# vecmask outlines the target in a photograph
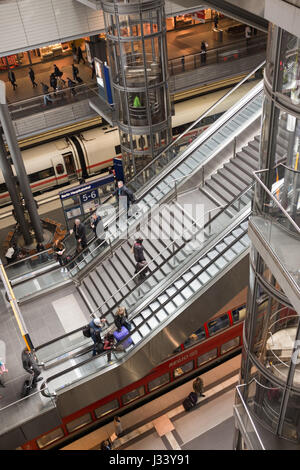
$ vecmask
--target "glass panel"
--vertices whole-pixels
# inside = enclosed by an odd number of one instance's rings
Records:
[[[70,422],[66,424],[66,426],[69,432],[72,432],[84,426],[92,421],[92,418],[90,413],[88,413],[86,414],[81,416]]]
[[[150,392],[156,389],[169,382],[170,378],[170,376],[169,371],[161,376],[154,379],[153,380],[148,382],[148,388],[149,392]]]
[[[44,435],[37,439],[37,441],[36,441],[39,448],[41,449],[49,445],[64,436],[64,432],[63,432],[62,428],[58,428]]]
[[[221,354],[223,354],[239,346],[240,338],[238,337],[235,338],[221,345]]]
[[[144,395],[145,393],[144,386],[140,386],[140,387],[129,392],[123,395],[122,394],[121,400],[123,405],[127,404],[140,397]]]
[[[217,357],[217,348],[215,348],[200,356],[199,356],[197,361],[198,367],[203,364]]]
[[[94,411],[96,418],[99,418],[119,408],[119,404],[117,399],[115,399],[95,409]]]

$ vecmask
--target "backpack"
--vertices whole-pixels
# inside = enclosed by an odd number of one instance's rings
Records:
[[[90,326],[88,325],[85,327],[84,327],[82,331],[84,336],[88,338],[92,337],[91,336]]]

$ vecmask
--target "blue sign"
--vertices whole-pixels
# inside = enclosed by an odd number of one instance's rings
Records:
[[[119,181],[123,181],[124,183],[124,172],[123,168],[122,159],[120,158],[113,158],[113,161],[115,173],[116,179]]]
[[[101,179],[95,180],[89,184],[84,184],[76,187],[70,190],[66,190],[59,193],[60,197],[61,201],[62,200],[72,197],[76,195],[80,195],[98,188],[106,184],[114,181],[114,176],[112,175],[108,175],[110,176],[102,177]]]

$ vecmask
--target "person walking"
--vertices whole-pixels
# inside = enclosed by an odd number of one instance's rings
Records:
[[[32,83],[33,88],[37,86],[37,83],[35,81],[35,74],[33,68],[32,70],[32,66],[31,68],[30,66],[28,74],[30,79]]]
[[[215,13],[214,18],[214,25],[215,29],[219,29],[218,28],[219,17],[217,13]]]
[[[67,268],[64,267],[65,263],[65,256],[64,254],[66,249],[64,244],[58,239],[54,242],[53,249],[54,253],[56,253],[57,260],[59,263],[61,267],[61,272],[67,272]]]
[[[70,230],[70,234],[74,233],[75,237],[77,241],[81,246],[82,249],[86,248],[87,244],[86,233],[84,224],[80,222],[80,219],[75,219],[75,223],[74,224],[73,229]]]
[[[201,44],[201,64],[205,64],[206,62],[206,56],[207,46],[205,41],[202,41]]]
[[[203,393],[204,386],[203,381],[200,377],[197,377],[193,382],[193,388],[194,392],[198,394],[201,397],[205,397],[205,395]]]
[[[79,64],[81,60],[82,60],[85,65],[85,60],[84,60],[82,51],[80,46],[78,46],[77,53],[78,64]]]
[[[16,82],[16,78],[14,72],[10,69],[9,68],[8,74],[8,78],[11,83],[13,87],[13,91],[18,86]]]
[[[134,274],[136,274],[142,270],[143,268],[143,271],[139,274],[139,279],[142,280],[146,277],[146,273],[147,269],[144,269],[147,264],[144,254],[144,248],[142,244],[143,243],[143,239],[141,237],[137,237],[133,246],[132,249],[136,263],[135,271]]]
[[[114,419],[114,425],[115,433],[117,437],[122,437],[123,433],[123,430],[120,418],[119,416],[115,416]]]
[[[54,73],[51,73],[50,78],[50,85],[53,89],[54,92],[56,92],[57,88],[57,79]]]
[[[62,78],[63,74],[63,73],[58,67],[55,63],[54,65],[54,74],[55,76],[60,78],[63,82],[65,85],[65,80]]]
[[[48,85],[42,82],[41,83],[44,96],[44,103],[46,106],[51,103],[53,102],[49,94],[49,89]]]
[[[29,350],[29,349],[25,348],[22,353],[22,361],[23,367],[26,371],[30,373],[32,377],[32,388],[36,387],[38,381],[42,380],[43,378],[44,377],[40,377],[41,371],[39,367],[40,366],[44,364],[39,364],[36,357],[34,353]]]
[[[94,343],[93,351],[92,356],[94,356],[102,351],[104,347],[101,337],[102,328],[105,324],[106,320],[104,318],[100,319],[101,318],[97,317],[93,319],[92,319],[89,324],[91,337]]]
[[[69,89],[70,87],[71,93],[74,97],[76,94],[75,85],[77,84],[69,77],[67,77],[68,83],[67,82]]]
[[[73,63],[72,65],[72,70],[73,80],[77,81],[78,83],[82,83],[82,80],[79,76],[79,70]]]

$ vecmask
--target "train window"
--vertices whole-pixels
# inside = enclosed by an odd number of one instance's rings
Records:
[[[115,151],[116,155],[122,154],[121,153],[121,145],[117,145],[116,147],[115,145]]]
[[[66,424],[66,426],[69,432],[72,432],[88,424],[92,421],[92,418],[90,413],[87,413]]]
[[[180,377],[180,376],[185,374],[193,369],[194,366],[193,361],[190,361],[186,363],[175,369],[173,375],[174,373],[174,378]]]
[[[198,342],[203,341],[206,337],[205,331],[203,327],[200,328],[192,334],[189,337],[184,343],[184,348],[186,348],[193,345],[194,343]]]
[[[56,170],[57,174],[61,175],[62,174],[64,173],[64,168],[63,164],[59,163],[61,164],[57,164],[56,166]]]
[[[36,441],[39,448],[41,449],[49,445],[57,440],[62,438],[64,435],[62,428],[58,428],[44,435],[37,439],[37,441]]]
[[[121,397],[122,403],[124,405],[144,395],[145,393],[144,386],[140,386],[140,387],[129,392],[125,394]]]
[[[118,400],[115,399],[99,407],[94,410],[96,418],[99,418],[119,408],[119,405]]]
[[[150,392],[156,389],[169,382],[170,379],[169,372],[168,372],[156,378],[151,381],[149,381],[148,386],[148,388],[149,392]]]
[[[238,323],[236,322],[242,321],[244,320],[246,312],[246,308],[245,307],[241,307],[241,308],[232,311],[233,324],[234,323]]]
[[[221,330],[229,326],[229,318],[227,314],[227,313],[223,315],[207,323],[208,326],[209,334],[211,336],[215,334]]]
[[[198,362],[197,360],[198,366],[198,367],[203,364],[210,361],[215,358],[217,357],[217,348],[215,348],[198,357]]]
[[[54,169],[51,167],[28,175],[29,181],[31,183],[44,179],[55,175]]]
[[[221,350],[221,354],[223,354],[235,348],[239,345],[240,339],[241,338],[237,337],[229,341],[223,344],[222,343]]]

